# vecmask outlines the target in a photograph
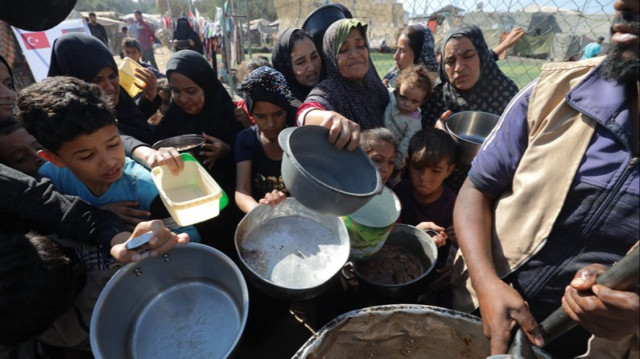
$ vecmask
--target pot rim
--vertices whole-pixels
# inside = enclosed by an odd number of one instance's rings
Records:
[[[461,143],[465,143],[480,146],[483,144],[481,143],[474,142],[460,136],[450,129],[449,122],[452,118],[461,116],[467,113],[476,113],[480,115],[487,115],[495,117],[500,118],[500,116],[495,114],[484,111],[462,111],[451,114],[445,123],[444,123],[446,131],[453,137],[456,142]]]

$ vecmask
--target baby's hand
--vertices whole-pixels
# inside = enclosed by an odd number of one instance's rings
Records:
[[[274,190],[271,192],[266,194],[264,198],[259,201],[260,204],[267,204],[272,206],[272,207],[277,205],[281,203],[286,200],[286,196],[282,191]]]
[[[420,222],[416,227],[421,230],[425,230],[430,229],[438,233],[438,235],[432,238],[438,248],[439,248],[445,245],[448,237],[445,231],[445,228],[439,226],[432,222]]]

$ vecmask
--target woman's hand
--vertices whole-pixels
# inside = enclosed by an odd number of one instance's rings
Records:
[[[264,198],[260,199],[259,203],[261,204],[265,204],[269,205],[273,207],[285,201],[286,199],[286,194],[281,191],[277,190],[273,190],[272,192],[266,194]]]
[[[221,140],[218,139],[203,132],[202,134],[208,142],[201,146],[203,150],[198,154],[204,158],[203,165],[209,169],[211,169],[217,160],[227,155],[230,151],[230,146]]]
[[[437,128],[441,130],[446,130],[445,123],[452,113],[452,111],[451,110],[447,110],[441,115],[438,121],[436,121],[435,128]]]
[[[570,285],[566,287],[562,302],[563,309],[570,318],[578,323],[588,331],[599,337],[617,341],[638,331],[638,317],[640,317],[640,298],[637,292],[614,290],[601,285],[595,284],[596,278],[607,269],[601,264],[593,264],[583,268],[578,271]]]
[[[144,86],[140,86],[137,82],[134,82],[136,86],[143,90],[145,96],[149,101],[153,102],[157,94],[157,80],[155,76],[151,71],[144,68],[136,68],[135,77],[139,79],[144,82]]]
[[[171,249],[177,244],[185,244],[189,242],[189,235],[185,233],[177,234],[172,232],[159,220],[142,222],[137,225],[132,233],[124,232],[117,234],[111,241],[111,255],[117,260],[122,263],[134,262],[142,259],[142,255],[136,251],[126,249],[126,242],[149,231],[152,231],[152,236],[148,243],[144,248],[149,249],[151,257],[156,257],[163,254]]]
[[[192,39],[188,39],[188,42],[189,46],[193,47],[194,45],[195,47],[195,43]]]
[[[504,354],[507,352],[512,330],[517,324],[521,327],[531,342],[537,346],[542,347],[544,343],[541,333],[540,327],[530,312],[527,304],[516,290],[495,276],[495,279],[486,282],[479,286],[474,283],[478,296],[483,324],[484,335],[491,340],[491,355]]]
[[[445,228],[439,226],[432,222],[421,222],[415,227],[423,231],[429,229],[436,231],[438,233],[437,237],[432,237],[437,247],[439,248],[445,245],[448,237],[445,231]]]
[[[127,224],[131,225],[132,227],[147,219],[151,216],[150,212],[138,209],[139,207],[139,203],[134,201],[120,201],[118,202],[114,202],[98,207],[104,210],[111,212]]]
[[[345,148],[350,151],[352,151],[358,148],[360,139],[360,126],[356,123],[350,120],[336,112],[332,111],[325,111],[326,113],[320,125],[330,129],[328,139],[336,148],[341,149]]]

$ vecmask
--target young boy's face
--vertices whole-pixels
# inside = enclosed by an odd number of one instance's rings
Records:
[[[105,193],[111,184],[120,179],[123,173],[125,162],[124,148],[116,125],[112,124],[101,128],[88,135],[81,135],[70,141],[63,143],[57,154],[46,150],[38,153],[58,167],[66,167],[74,173],[89,189],[96,197]]]
[[[422,89],[415,87],[410,87],[406,84],[401,84],[396,93],[397,106],[399,111],[404,114],[410,114],[414,112],[421,106],[425,99],[426,91]]]
[[[396,150],[395,146],[383,141],[377,140],[370,144],[370,149],[366,152],[380,172],[383,183],[386,183],[393,173],[394,167],[394,163],[396,156]]]
[[[23,127],[16,130],[6,135],[0,135],[0,163],[4,163],[8,166],[31,176],[35,176],[40,166],[45,162],[36,154],[42,147],[32,135],[27,132]]]
[[[452,172],[454,168],[454,165],[449,163],[448,158],[442,158],[435,167],[423,166],[417,165],[412,163],[409,167],[409,171],[411,183],[414,190],[414,194],[419,203],[429,203],[434,201],[439,198],[442,192],[442,183]]]
[[[141,59],[142,56],[140,52],[136,47],[131,46],[129,47],[124,47],[123,49],[125,56],[130,58],[135,61],[139,63]]]

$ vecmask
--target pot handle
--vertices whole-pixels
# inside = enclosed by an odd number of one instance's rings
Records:
[[[278,136],[278,142],[281,148],[284,152],[288,154],[290,153],[289,146],[289,139],[291,135],[297,128],[298,127],[287,127],[280,132]]]

